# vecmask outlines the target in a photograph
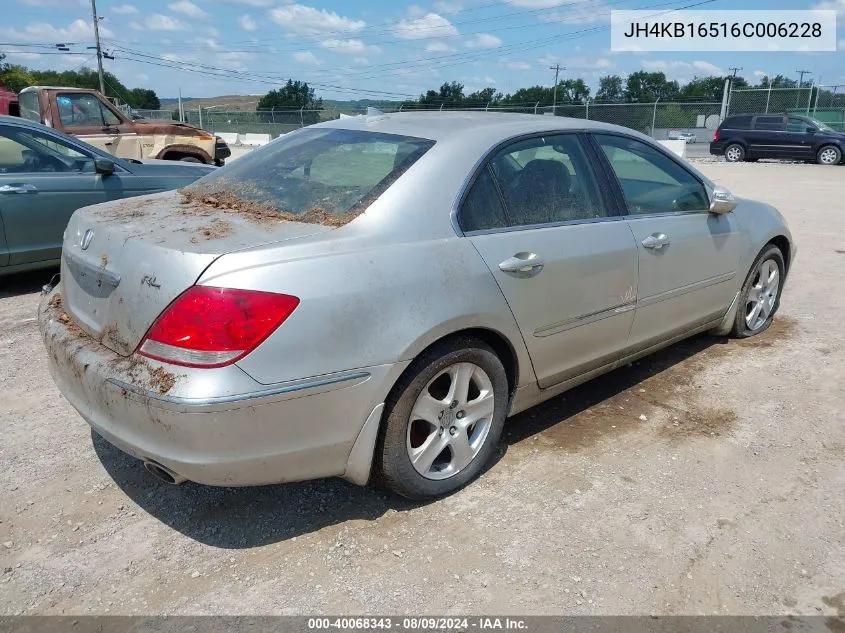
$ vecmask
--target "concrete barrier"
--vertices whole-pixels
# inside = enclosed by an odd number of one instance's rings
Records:
[[[231,132],[212,132],[214,134],[222,139],[229,145],[234,145],[238,143],[238,134]]]
[[[671,152],[682,158],[686,158],[686,141],[680,140],[660,140],[658,142]]]
[[[249,133],[245,134],[238,134],[238,139],[241,144],[252,146],[262,146],[268,144],[271,140],[271,134]]]

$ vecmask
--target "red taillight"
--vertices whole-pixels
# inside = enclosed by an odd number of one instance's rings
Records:
[[[717,142],[719,140],[720,132],[718,128],[714,133],[713,140],[713,142]]]
[[[229,365],[252,351],[289,317],[299,304],[299,298],[288,295],[217,287],[193,286],[176,298],[151,326],[138,351],[147,357],[183,366],[211,368]]]

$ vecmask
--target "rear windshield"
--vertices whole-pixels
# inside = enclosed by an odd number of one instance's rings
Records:
[[[198,202],[264,216],[278,215],[284,219],[338,225],[347,222],[364,210],[427,151],[435,144],[432,140],[364,131],[324,128],[312,128],[291,133],[215,171],[182,190],[183,196]]]

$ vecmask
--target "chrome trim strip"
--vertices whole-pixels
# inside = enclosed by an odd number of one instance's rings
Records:
[[[370,373],[363,371],[341,374],[291,383],[258,391],[241,394],[207,398],[168,397],[113,378],[106,379],[108,382],[133,394],[171,405],[191,406],[195,407],[237,403],[237,402],[291,393],[358,380],[362,381],[370,378]]]
[[[665,301],[671,299],[721,283],[728,281],[734,278],[737,273],[731,272],[703,280],[684,286],[661,293],[638,299],[636,306],[638,308],[644,307]]]
[[[586,224],[592,224],[613,221],[621,221],[625,219],[624,216],[605,216],[605,217],[581,219],[528,225],[518,225],[507,227],[492,229],[487,229],[465,232],[464,236],[472,237],[491,234],[506,233],[517,231],[545,229],[566,226]]]
[[[544,337],[552,335],[584,325],[633,310],[637,305],[631,302],[579,316],[538,328],[533,333],[535,337]]]

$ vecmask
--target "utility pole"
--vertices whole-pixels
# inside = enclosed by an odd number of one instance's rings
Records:
[[[812,74],[812,72],[807,70],[796,70],[797,73],[799,73],[799,77],[798,92],[796,96],[796,107],[797,109],[800,97],[800,90],[803,86],[803,78],[805,74]]]
[[[100,91],[105,96],[105,88],[103,66],[102,61],[103,57],[99,34],[98,24],[100,19],[97,13],[96,6],[96,0],[91,0],[92,13],[93,17],[93,23],[95,39],[98,68]]]
[[[553,66],[548,67],[552,70],[555,70],[555,76],[553,94],[553,115],[556,114],[556,103],[558,83],[558,79],[560,70],[566,70],[566,67],[561,67],[558,63]]]
[[[732,77],[732,81],[736,79],[737,72],[743,70],[743,68],[741,67],[732,67],[728,69],[732,71],[733,71]]]

